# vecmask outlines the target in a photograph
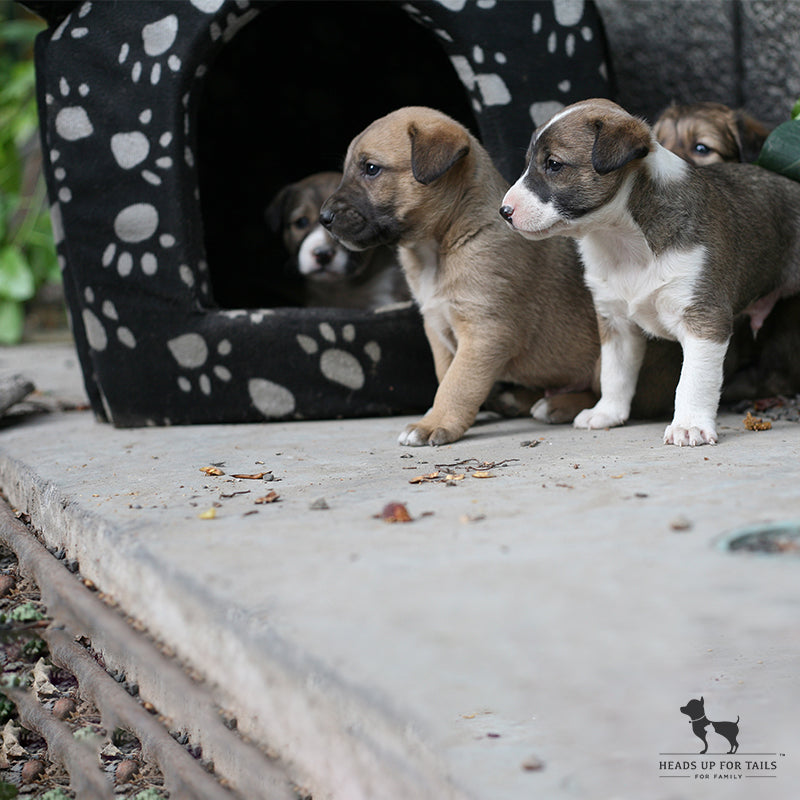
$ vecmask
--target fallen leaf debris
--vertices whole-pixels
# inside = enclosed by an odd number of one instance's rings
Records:
[[[519,459],[507,459],[498,462],[490,461],[480,461],[474,457],[449,464],[436,464],[436,471],[416,476],[409,480],[409,484],[440,483],[453,485],[468,476],[480,479],[492,478],[496,476],[491,470],[505,466],[513,462],[519,461]]]
[[[743,422],[745,429],[752,431],[760,431],[769,430],[772,428],[772,424],[769,420],[765,420],[760,417],[754,417],[749,410]]]

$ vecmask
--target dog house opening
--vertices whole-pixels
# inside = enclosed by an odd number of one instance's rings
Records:
[[[270,230],[264,216],[269,202],[282,187],[318,171],[340,171],[349,141],[375,119],[405,105],[428,105],[449,114],[478,135],[478,128],[467,93],[436,35],[411,18],[400,3],[297,0],[263,4],[260,14],[225,45],[209,68],[198,106],[198,165],[201,211],[212,292],[216,303],[223,308],[253,308],[297,305],[300,278],[290,266],[279,235]]]

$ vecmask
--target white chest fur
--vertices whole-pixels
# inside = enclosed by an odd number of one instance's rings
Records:
[[[701,245],[681,250],[668,250],[658,256],[653,254],[640,231],[631,223],[631,228],[597,230],[579,240],[578,245],[585,269],[585,280],[592,293],[598,313],[609,318],[624,317],[632,320],[647,333],[657,337],[682,340],[683,336],[683,318],[685,309],[694,301],[696,286],[704,265],[705,248]]]
[[[434,331],[451,352],[455,353],[457,343],[452,328],[449,304],[441,286],[442,277],[440,273],[438,242],[428,241],[408,246],[400,246],[399,256],[406,275],[407,281],[428,327]]]

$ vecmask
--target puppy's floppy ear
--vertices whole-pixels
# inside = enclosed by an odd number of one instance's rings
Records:
[[[283,224],[283,220],[286,213],[286,208],[289,197],[295,185],[289,185],[282,188],[275,196],[265,210],[265,218],[268,225],[273,233],[279,233]]]
[[[733,112],[733,133],[739,152],[740,162],[752,162],[756,160],[769,133],[769,129],[760,122],[740,109]]]
[[[468,136],[463,129],[452,123],[439,123],[422,127],[412,122],[407,130],[411,141],[411,161],[413,176],[419,182],[426,185],[440,178],[468,153],[470,148]]]
[[[592,166],[599,174],[604,175],[619,169],[629,162],[647,155],[651,147],[651,131],[643,121],[628,116],[617,119],[599,119],[595,121],[595,140],[592,152]]]

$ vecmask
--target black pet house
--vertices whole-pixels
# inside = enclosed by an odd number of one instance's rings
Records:
[[[585,97],[609,95],[605,43],[596,7],[581,1],[442,0],[418,2],[248,2],[240,0],[187,0],[183,2],[27,2],[50,23],[37,41],[36,58],[43,153],[55,234],[72,328],[88,394],[95,414],[117,426],[130,426],[348,417],[410,412],[428,407],[436,390],[432,364],[417,310],[410,305],[373,311],[289,307],[282,292],[289,279],[281,252],[264,225],[263,210],[279,187],[314,171],[339,168],[349,140],[375,118],[405,104],[431,105],[453,115],[477,133],[509,181],[520,172],[532,125],[563,105]]]

